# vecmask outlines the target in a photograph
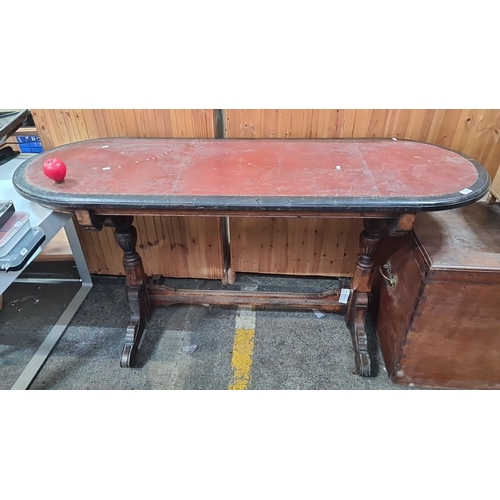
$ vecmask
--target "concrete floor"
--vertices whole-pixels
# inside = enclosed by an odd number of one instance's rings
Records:
[[[120,368],[119,360],[129,313],[124,291],[124,278],[94,277],[94,287],[32,385],[30,389],[94,389],[147,390],[156,389],[227,390],[234,374],[232,360],[238,308],[179,305],[155,309],[139,350],[137,368]],[[319,318],[313,311],[279,311],[257,310],[255,317],[254,344],[248,390],[264,390],[407,389],[390,383],[370,323],[369,328],[376,374],[374,378],[363,378],[353,373],[355,367],[351,338],[342,316],[330,312]],[[4,294],[4,310],[0,312],[0,389],[10,389],[78,288],[78,283],[50,284],[14,283]],[[275,291],[284,286],[288,291],[332,284],[326,281],[260,277],[253,275],[238,276],[236,288],[253,287]],[[210,282],[192,279],[191,286],[204,287]]]

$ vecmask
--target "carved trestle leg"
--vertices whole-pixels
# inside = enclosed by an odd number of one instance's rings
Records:
[[[132,224],[133,220],[133,216],[113,216],[105,221],[105,225],[109,225],[115,228],[115,238],[118,244],[124,252],[123,262],[126,279],[126,287],[128,302],[131,311],[131,315],[120,360],[120,367],[133,367],[135,364],[137,351],[147,322],[151,315],[152,309],[147,296],[146,291],[147,277],[144,271],[142,261],[139,255],[136,251],[137,235],[136,229]]]
[[[368,350],[368,342],[365,327],[369,297],[371,290],[371,277],[374,266],[374,255],[380,242],[384,225],[384,221],[377,219],[364,219],[364,229],[360,234],[358,259],[352,283],[352,294],[346,318],[348,327],[350,328],[355,354],[356,371],[361,376],[367,377],[372,376],[371,362]]]

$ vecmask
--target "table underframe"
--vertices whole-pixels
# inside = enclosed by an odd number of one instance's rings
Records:
[[[120,360],[121,367],[135,367],[137,353],[146,325],[152,314],[153,307],[174,304],[206,304],[232,306],[241,305],[271,308],[314,309],[343,313],[352,336],[356,369],[359,375],[364,377],[373,376],[366,332],[366,319],[371,292],[372,276],[374,268],[374,257],[385,229],[393,236],[403,235],[411,231],[416,213],[375,212],[309,213],[303,214],[291,211],[283,212],[236,212],[226,211],[208,212],[189,211],[185,213],[181,211],[107,210],[76,210],[77,221],[88,230],[100,230],[105,226],[114,228],[115,240],[124,253],[123,262],[126,280],[127,298],[131,313]],[[363,218],[364,229],[359,237],[359,252],[351,283],[349,298],[346,303],[340,303],[340,290],[331,290],[318,294],[310,294],[274,292],[249,292],[222,290],[189,290],[173,289],[162,284],[162,277],[157,276],[150,280],[145,273],[141,258],[136,250],[137,231],[133,224],[134,215],[214,215],[227,217],[242,216],[292,217]]]

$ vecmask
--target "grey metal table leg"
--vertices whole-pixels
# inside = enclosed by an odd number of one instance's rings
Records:
[[[91,278],[72,219],[70,218],[65,226],[65,230],[81,280],[81,287],[49,333],[22,373],[10,390],[25,390],[29,388],[40,371],[57,343],[93,286]]]

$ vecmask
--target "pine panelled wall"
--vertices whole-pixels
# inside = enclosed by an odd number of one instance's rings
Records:
[[[493,177],[500,163],[500,110],[230,110],[223,110],[223,131],[226,138],[326,138],[349,137],[395,137],[433,143],[465,153],[480,161]],[[359,234],[363,227],[360,219],[280,219],[243,217],[229,219],[231,271],[240,272],[334,276],[347,276],[351,274],[357,255]],[[214,138],[216,134],[216,110],[31,110],[45,150],[74,141],[106,137],[173,137]],[[136,217],[139,249],[147,275],[164,274],[169,276],[222,279],[224,275],[225,249],[224,237],[226,220],[215,217]],[[111,228],[106,228],[99,232],[87,231],[77,227],[90,271],[97,274],[123,275],[122,255],[114,240]]]
[[[355,268],[357,256],[359,235],[362,229],[361,219],[259,218],[230,218],[231,250],[231,267],[234,272],[330,276],[349,276]]]

